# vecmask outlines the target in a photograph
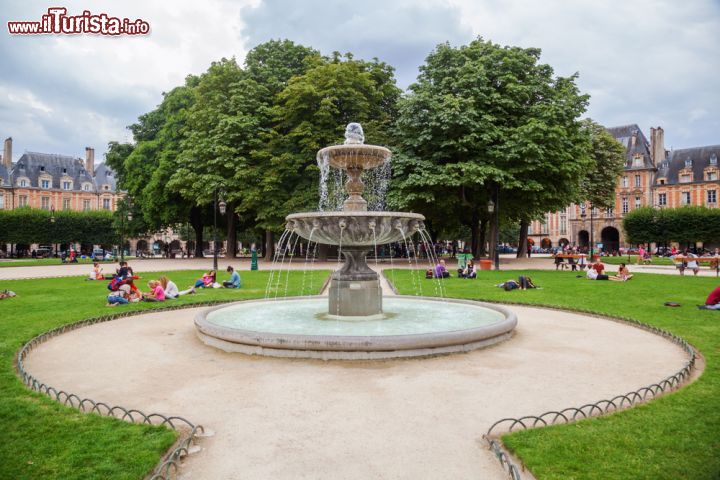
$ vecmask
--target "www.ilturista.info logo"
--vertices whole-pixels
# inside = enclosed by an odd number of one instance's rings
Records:
[[[149,23],[141,19],[132,20],[125,18],[111,17],[104,13],[94,14],[87,10],[76,16],[67,15],[67,9],[63,7],[52,7],[47,10],[47,14],[43,15],[40,21],[7,21],[8,32],[13,35],[67,34],[91,34],[117,36],[122,35],[147,35],[150,31]]]

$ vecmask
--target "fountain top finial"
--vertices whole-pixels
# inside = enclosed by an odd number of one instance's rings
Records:
[[[350,122],[346,127],[345,136],[345,140],[344,144],[348,145],[351,144],[364,144],[364,133],[361,124],[354,122]]]

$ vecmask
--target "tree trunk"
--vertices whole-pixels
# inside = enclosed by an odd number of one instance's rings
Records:
[[[265,235],[265,261],[272,262],[274,258],[275,249],[274,242],[274,234],[271,230],[266,230]]]
[[[234,205],[228,203],[227,208],[227,257],[232,259],[236,257],[237,253],[237,216],[234,212]]]
[[[486,246],[487,244],[488,221],[483,219],[480,223],[479,235],[479,239],[478,257],[486,256],[487,252]]]
[[[488,247],[488,255],[490,260],[494,260],[496,248],[497,246],[495,242],[496,235],[495,230],[495,222],[491,221],[489,224]]]
[[[478,213],[473,213],[471,223],[471,252],[474,258],[478,258],[480,255],[480,221]]]
[[[203,258],[203,229],[202,212],[201,207],[196,206],[191,208],[190,215],[190,223],[193,228],[195,232],[195,249],[194,256],[197,258]]]
[[[521,220],[520,226],[520,230],[518,243],[518,247],[517,258],[526,258],[527,256],[528,235],[529,221],[525,220]]]

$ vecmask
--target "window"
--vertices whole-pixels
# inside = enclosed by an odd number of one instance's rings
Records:
[[[21,207],[27,206],[28,204],[28,197],[25,195],[20,195],[18,198],[18,205]]]
[[[533,226],[534,222],[530,222],[528,226],[528,235],[533,235]]]
[[[560,215],[560,222],[559,226],[560,234],[565,235],[563,234],[567,234],[567,216],[565,215]]]
[[[63,201],[63,209],[65,210],[69,210],[71,207],[71,199],[69,198],[64,198]]]
[[[623,188],[627,188],[628,186],[628,180],[627,176],[623,176],[622,179],[622,186]]]
[[[91,187],[91,185],[87,183],[83,185],[83,190],[86,191],[90,191]]]
[[[633,159],[633,166],[636,167],[643,167],[643,156],[640,154],[636,154]]]
[[[665,185],[665,179],[663,178],[664,179],[659,179],[659,182],[658,180],[659,185]]]
[[[691,175],[689,174],[683,174],[681,175],[680,176],[680,183],[690,183],[691,181]]]
[[[598,209],[595,207],[593,207],[591,213],[591,214],[593,217],[597,217],[598,215]]]
[[[636,196],[635,199],[635,204],[634,204],[636,209],[641,207],[641,198],[640,196]]]
[[[716,190],[707,190],[707,203],[717,203],[717,199]]]
[[[708,181],[715,181],[718,179],[717,172],[715,171],[709,171],[706,176]]]
[[[64,181],[63,180],[62,185],[63,190],[71,190],[72,186],[72,182],[68,181]]]
[[[584,215],[586,215],[586,205],[584,203],[580,205],[581,214],[580,212],[581,218]]]
[[[41,208],[45,210],[49,210],[50,208],[50,197],[42,197],[41,200]]]
[[[665,193],[659,193],[658,196],[658,205],[661,206],[666,206],[667,204],[667,194]]]
[[[104,185],[103,188],[105,191],[109,191],[110,190],[110,186],[108,185]]]
[[[690,205],[691,201],[690,200],[690,192],[682,192],[681,195],[681,204],[684,205]]]
[[[629,203],[627,197],[623,197],[622,200],[622,213],[624,214],[628,213],[629,209]]]
[[[27,187],[27,180],[23,179],[21,180],[20,181],[20,187]]]
[[[111,200],[107,198],[104,198],[103,201],[103,209],[110,210],[111,206],[110,204]]]
[[[641,187],[641,176],[639,175],[635,175],[634,180],[635,178],[635,187]]]
[[[4,195],[0,194],[0,210],[1,210],[5,208],[4,199]]]
[[[710,158],[710,162],[709,160],[710,165],[717,165],[717,155],[713,153]]]
[[[90,200],[85,199],[84,201],[83,199],[83,210],[86,211],[90,210],[91,208],[90,204]]]
[[[50,187],[50,180],[46,179],[42,179],[44,180],[41,180],[41,188],[45,189],[49,189]]]
[[[692,160],[688,158],[687,160],[686,158],[684,165],[685,163],[685,168],[691,168],[692,166]]]
[[[612,207],[610,207],[605,209],[605,216],[610,218],[614,216],[614,208]]]

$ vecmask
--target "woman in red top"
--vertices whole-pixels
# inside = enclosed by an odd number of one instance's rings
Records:
[[[720,285],[711,292],[706,300],[705,305],[700,307],[705,309],[720,310]]]

